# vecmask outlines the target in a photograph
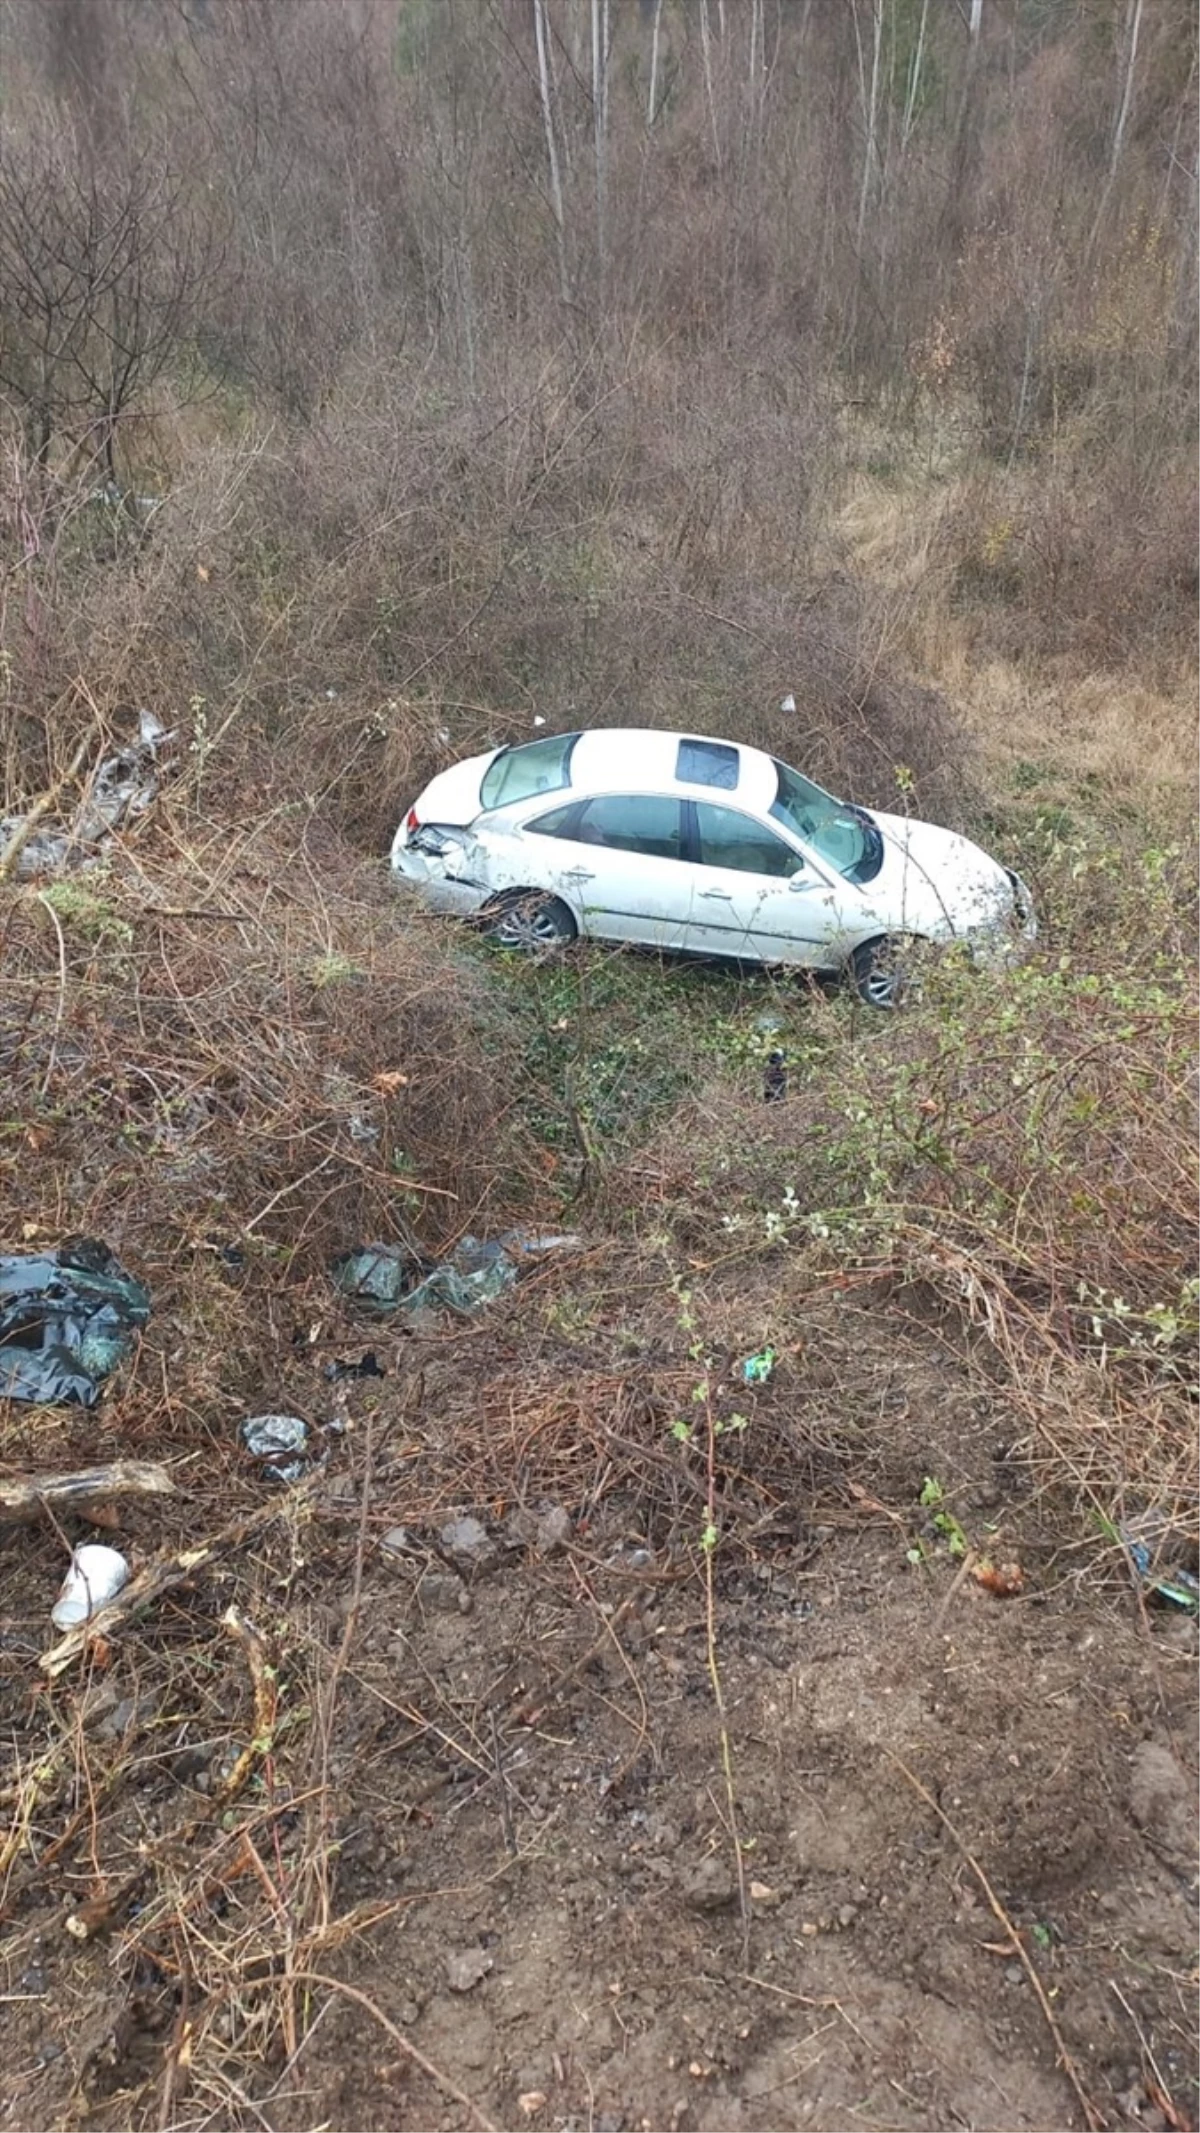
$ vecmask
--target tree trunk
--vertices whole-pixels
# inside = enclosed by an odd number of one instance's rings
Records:
[[[533,0],[535,38],[537,53],[539,90],[547,152],[551,211],[555,225],[559,272],[560,296],[564,303],[570,303],[571,295],[567,261],[565,220],[549,57],[549,31],[546,13],[546,0]]]

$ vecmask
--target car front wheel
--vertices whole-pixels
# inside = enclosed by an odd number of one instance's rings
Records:
[[[850,963],[850,976],[858,996],[865,1004],[884,1012],[894,1011],[901,1006],[912,985],[917,942],[911,938],[888,936],[864,943],[855,951]]]
[[[485,926],[489,935],[499,946],[531,953],[546,953],[563,946],[576,937],[577,929],[572,913],[561,900],[543,891],[530,890],[511,893],[484,913]]]

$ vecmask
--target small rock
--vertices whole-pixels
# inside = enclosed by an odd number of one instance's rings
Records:
[[[79,1714],[84,1730],[94,1730],[117,1708],[118,1696],[115,1684],[102,1682],[90,1685],[85,1691],[80,1703]]]
[[[389,1529],[382,1537],[379,1545],[382,1555],[394,1559],[410,1552],[414,1545],[413,1538],[408,1529],[401,1525]]]
[[[452,1573],[429,1572],[422,1578],[417,1588],[417,1595],[422,1605],[429,1611],[451,1613],[459,1611],[461,1601],[470,1597],[458,1576]]]
[[[137,1699],[131,1695],[119,1700],[100,1722],[97,1729],[99,1739],[107,1741],[122,1739],[129,1729],[137,1713]]]
[[[465,1570],[478,1573],[493,1568],[499,1559],[499,1551],[481,1522],[472,1516],[449,1521],[441,1530],[440,1543],[445,1552],[459,1566]]]
[[[710,1854],[684,1871],[681,1885],[684,1899],[691,1909],[704,1913],[716,1912],[731,1904],[735,1895],[734,1878],[727,1864],[717,1854]]]
[[[752,1900],[762,1908],[777,1908],[781,1900],[779,1892],[761,1881],[752,1880],[748,1889]]]
[[[493,1969],[493,1957],[482,1948],[476,1946],[449,1956],[446,1960],[446,1971],[449,1988],[456,1993],[464,1994],[472,1990]]]
[[[806,1938],[814,1938],[818,1936],[819,1927],[816,1921],[809,1920],[802,1922],[800,1929],[801,1935]]]
[[[840,1907],[837,1914],[837,1922],[840,1928],[847,1929],[853,1926],[858,1916],[857,1907],[850,1902]]]
[[[39,2047],[37,2053],[38,2063],[43,2066],[47,2066],[55,2062],[63,2056],[65,2048],[62,2043],[54,2039],[46,2039]]]
[[[417,2002],[410,2000],[402,2003],[399,2010],[398,2019],[405,2028],[412,2028],[420,2019],[421,2009]]]
[[[536,1536],[537,1552],[542,1555],[551,1555],[566,1547],[571,1541],[573,1529],[570,1515],[562,1506],[553,1506],[539,1519]]]
[[[1022,1965],[1018,1962],[1013,1962],[1006,1965],[1004,1971],[1005,1982],[1011,1986],[1019,1986],[1025,1982],[1026,1974]]]
[[[538,2090],[531,2090],[518,2095],[518,2106],[525,2118],[531,2118],[535,2116],[545,2107],[547,2100],[545,2092]]]

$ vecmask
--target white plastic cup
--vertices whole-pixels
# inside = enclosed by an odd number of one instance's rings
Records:
[[[72,1628],[88,1620],[118,1594],[130,1578],[129,1564],[120,1552],[110,1547],[97,1544],[85,1544],[76,1548],[51,1615],[52,1624],[61,1629]]]

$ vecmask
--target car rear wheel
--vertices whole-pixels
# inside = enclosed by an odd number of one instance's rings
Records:
[[[572,913],[561,900],[544,891],[530,890],[510,893],[484,914],[487,933],[496,943],[506,948],[544,954],[562,947],[576,937],[577,929]]]
[[[867,1005],[884,1012],[893,1012],[901,1006],[912,987],[918,942],[911,937],[887,936],[862,944],[853,954],[850,964],[850,976],[859,998]]]

